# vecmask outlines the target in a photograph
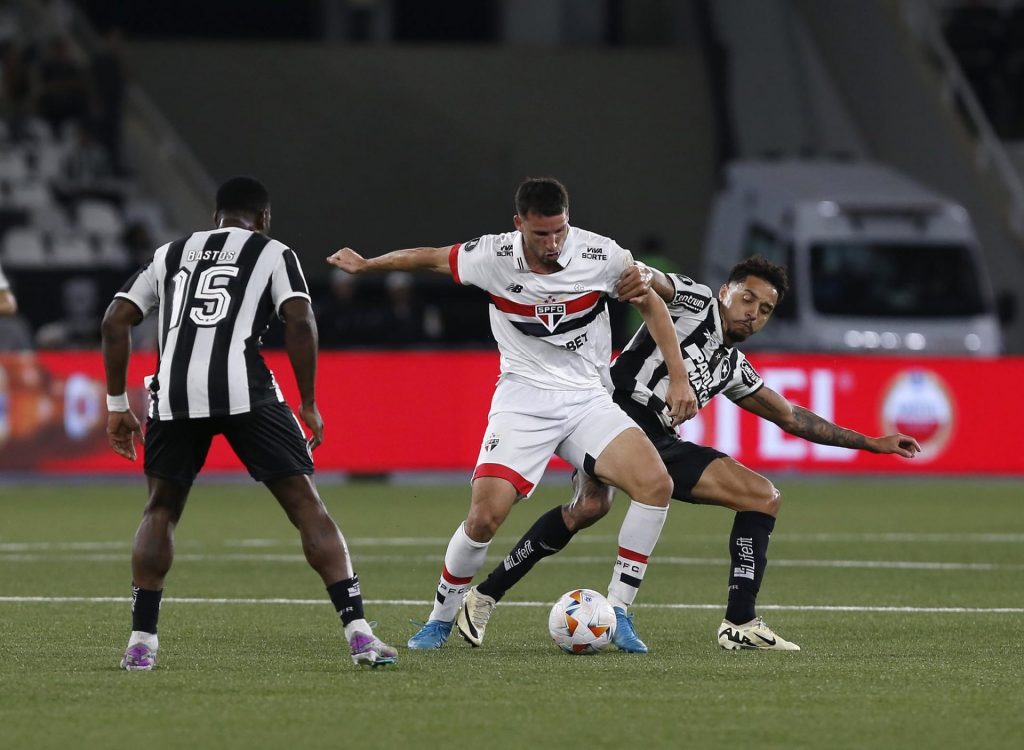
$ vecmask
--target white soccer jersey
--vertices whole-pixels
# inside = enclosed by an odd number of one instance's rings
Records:
[[[571,226],[558,261],[562,269],[550,275],[531,272],[524,256],[523,237],[519,231],[484,236],[452,247],[449,260],[455,282],[482,288],[491,298],[490,319],[492,332],[499,347],[501,372],[543,389],[564,390],[608,386],[607,374],[611,353],[611,338],[606,297],[614,294],[615,285],[622,272],[634,262],[631,254],[612,240]]]
[[[676,331],[690,382],[698,401],[698,408],[702,408],[719,392],[736,402],[763,387],[763,380],[742,352],[723,343],[723,333],[717,297],[711,289],[681,274],[667,274],[674,288],[674,295],[668,306]],[[668,375],[663,356],[644,324],[637,332],[612,366],[611,373],[616,391],[630,394],[634,400],[658,412],[664,424],[671,425],[664,401],[668,387]]]
[[[160,419],[197,418],[243,413],[261,404],[284,400],[275,380],[260,353],[261,338],[274,314],[280,312],[281,303],[293,297],[310,298],[296,255],[288,247],[257,232],[234,227],[199,232],[158,248],[152,262],[135,274],[116,296],[133,302],[144,315],[157,308],[159,317],[159,358],[157,372],[149,383],[152,410]]]
[[[0,290],[4,290],[9,289],[9,283],[5,276],[3,272],[2,267],[0,267]]]

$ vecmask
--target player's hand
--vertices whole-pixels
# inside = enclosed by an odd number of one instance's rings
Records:
[[[666,399],[666,403],[669,409],[668,413],[672,421],[673,427],[695,416],[698,410],[698,405],[696,397],[688,378],[678,381],[670,378]]]
[[[119,455],[131,461],[136,461],[136,450],[134,441],[137,436],[139,444],[144,444],[144,439],[139,421],[131,410],[121,412],[108,412],[107,432],[108,442],[113,451]]]
[[[337,251],[327,258],[327,262],[351,274],[357,274],[364,270],[367,263],[366,259],[348,246]]]
[[[913,458],[915,454],[921,451],[921,447],[916,439],[910,436],[901,433],[897,433],[873,439],[875,446],[875,452],[885,454],[896,454],[906,458]]]
[[[630,302],[637,301],[646,296],[650,289],[653,274],[650,268],[641,263],[635,263],[622,272],[616,284],[616,292],[618,300]]]
[[[310,450],[314,450],[322,444],[324,424],[316,404],[302,405],[300,408],[300,417],[312,434],[307,440]]]

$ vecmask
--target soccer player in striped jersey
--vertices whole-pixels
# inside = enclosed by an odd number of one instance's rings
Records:
[[[615,644],[629,653],[647,651],[635,633],[627,610],[636,595],[666,516],[672,485],[668,473],[649,440],[615,403],[606,388],[611,349],[606,297],[628,298],[640,311],[663,356],[666,374],[666,416],[673,425],[696,413],[696,399],[686,376],[678,343],[665,302],[649,288],[636,298],[616,288],[621,275],[633,266],[632,255],[610,239],[569,225],[568,193],[554,178],[524,180],[515,193],[514,232],[484,236],[456,245],[398,250],[368,260],[350,248],[341,249],[327,260],[350,273],[424,269],[451,275],[457,283],[475,285],[490,294],[490,324],[501,355],[500,373],[473,478],[470,511],[449,542],[429,619],[407,644],[412,649],[440,648],[447,640],[471,580],[484,561],[488,545],[516,501],[530,496],[554,453],[584,472],[621,489],[633,498],[619,533],[618,575],[608,594],[617,616]],[[471,644],[479,646],[483,632],[466,634]]]
[[[778,636],[756,615],[755,604],[767,561],[767,548],[781,503],[781,495],[770,481],[720,451],[681,440],[665,410],[665,365],[645,326],[641,327],[611,367],[615,400],[649,436],[674,481],[673,498],[687,502],[723,506],[736,512],[728,546],[731,560],[726,613],[716,638],[724,649],[800,650],[797,645]],[[737,264],[717,293],[685,276],[652,270],[652,289],[668,303],[692,385],[701,409],[719,392],[753,414],[775,423],[788,433],[816,443],[912,458],[921,448],[914,438],[900,433],[874,438],[836,425],[769,389],[749,361],[734,347],[762,329],[788,289],[786,270],[758,256]],[[594,477],[573,474],[575,493],[569,504],[553,508],[539,518],[483,583],[469,591],[459,622],[460,629],[478,630],[485,625],[497,602],[541,559],[562,550],[577,531],[593,524],[610,510],[613,490]]]
[[[344,537],[321,501],[313,480],[312,450],[322,443],[323,423],[315,398],[317,332],[306,284],[295,252],[269,236],[271,214],[269,193],[259,180],[240,176],[226,181],[217,191],[213,230],[199,231],[158,248],[153,259],[126,283],[107,309],[102,327],[107,390],[109,443],[116,453],[134,462],[136,437],[142,440],[141,427],[125,396],[131,329],[151,313],[159,316],[159,356],[156,374],[147,380],[150,399],[145,439],[144,466],[150,493],[132,548],[132,632],[120,667],[129,670],[149,670],[155,666],[158,646],[157,623],[164,581],[173,561],[175,531],[194,479],[202,468],[214,435],[223,435],[255,480],[265,483],[299,532],[307,561],[321,577],[340,618],[354,664],[376,666],[395,662],[396,650],[377,639],[364,616],[359,581],[354,573]],[[260,354],[261,338],[275,314],[283,321],[286,346],[301,397],[300,416],[312,434],[308,440]]]

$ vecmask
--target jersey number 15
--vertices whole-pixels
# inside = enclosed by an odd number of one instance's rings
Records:
[[[195,325],[203,327],[214,327],[228,315],[231,299],[230,294],[226,288],[232,278],[238,275],[239,267],[232,265],[223,265],[206,268],[198,276],[193,294],[188,301],[189,317]],[[183,267],[173,277],[173,293],[170,331],[180,325],[186,308],[186,297],[189,288],[192,271]]]

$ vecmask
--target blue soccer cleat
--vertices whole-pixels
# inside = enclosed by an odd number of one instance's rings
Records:
[[[443,646],[452,631],[453,623],[439,620],[428,620],[415,635],[410,638],[407,644],[408,649],[419,650],[439,649]]]
[[[637,635],[632,622],[632,616],[626,613],[625,609],[621,607],[613,607],[616,618],[616,625],[613,640],[614,645],[622,651],[629,653],[648,653],[648,647]]]

